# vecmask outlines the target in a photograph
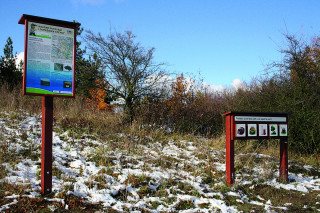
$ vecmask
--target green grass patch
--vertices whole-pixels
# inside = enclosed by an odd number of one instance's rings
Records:
[[[186,210],[195,208],[195,206],[191,200],[181,200],[175,207],[176,210]]]
[[[209,209],[210,207],[210,203],[201,203],[203,204],[198,204],[199,208],[205,209]]]
[[[150,204],[152,209],[156,209],[161,205],[163,204],[157,201],[152,201],[148,204]]]
[[[61,95],[66,96],[72,96],[72,94],[71,94],[55,93],[47,90],[35,88],[27,87],[26,89],[26,93],[44,94],[45,95],[58,95],[63,96]]]
[[[266,203],[269,199],[273,207],[274,206],[284,206],[289,203],[293,204],[286,206],[288,208],[288,212],[294,212],[309,211],[313,212],[317,208],[320,206],[315,203],[320,202],[320,197],[318,196],[318,192],[303,193],[298,191],[281,189],[278,189],[268,185],[262,184],[256,184],[255,187],[251,187],[251,185],[247,185],[238,187],[238,191],[243,194],[247,196],[250,201],[258,201],[264,203]],[[237,204],[239,210],[246,212],[249,209],[256,205],[245,202],[245,204]],[[257,206],[253,208],[261,208]]]
[[[308,176],[313,176],[320,177],[320,170],[313,167],[308,169],[305,168],[301,165],[297,163],[293,164],[290,164],[289,167],[289,171],[296,174],[302,174]]]
[[[13,184],[5,182],[0,182],[0,198],[3,198],[4,196],[15,195],[21,195],[28,194],[28,191],[32,190],[30,185],[25,185]]]
[[[137,192],[137,194],[141,197],[139,198],[147,197],[154,193],[153,189],[152,191],[151,188],[148,186],[142,186]]]
[[[172,196],[173,197],[167,197],[162,199],[163,201],[164,202],[169,205],[170,205],[177,201],[177,198]]]

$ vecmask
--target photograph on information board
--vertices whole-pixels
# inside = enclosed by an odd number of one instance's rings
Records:
[[[257,136],[257,124],[248,124],[248,136]]]

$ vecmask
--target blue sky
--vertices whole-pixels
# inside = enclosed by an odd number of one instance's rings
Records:
[[[18,53],[23,52],[24,34],[24,26],[17,23],[21,15],[26,14],[69,21],[77,20],[84,29],[89,29],[96,33],[100,32],[104,35],[108,35],[111,26],[119,31],[130,30],[137,36],[137,40],[146,48],[156,47],[155,62],[167,62],[169,71],[179,73],[190,73],[196,75],[200,72],[205,82],[214,85],[221,85],[227,88],[236,79],[247,82],[262,73],[268,63],[281,59],[280,47],[285,47],[285,42],[282,33],[287,32],[303,36],[307,39],[319,34],[320,1],[316,0],[219,0],[106,0],[57,0],[53,1],[27,0],[0,0],[1,4],[0,11],[0,55],[3,55],[3,48],[8,37],[12,38],[14,45],[14,51]]]

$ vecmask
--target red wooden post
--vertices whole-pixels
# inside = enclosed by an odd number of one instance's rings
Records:
[[[233,116],[231,115],[226,115],[226,181],[228,186],[231,186],[234,182],[234,147],[233,130]]]
[[[52,192],[52,140],[53,134],[52,136],[53,118],[53,97],[45,96],[43,96],[42,99],[42,145],[41,166],[41,191],[43,195],[44,195],[48,194]]]
[[[279,173],[280,181],[287,183],[288,183],[288,150],[287,152],[288,144],[288,137],[285,137],[280,139],[280,166]]]

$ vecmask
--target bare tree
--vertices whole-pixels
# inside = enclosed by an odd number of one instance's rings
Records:
[[[135,34],[134,36],[130,30],[123,33],[116,32],[112,32],[104,38],[100,33],[95,34],[91,31],[86,31],[87,33],[85,37],[88,47],[92,52],[96,53],[105,71],[106,80],[108,81],[110,88],[108,92],[117,96],[123,99],[125,103],[125,109],[128,114],[131,122],[133,120],[134,114],[134,107],[143,97],[150,96],[159,95],[159,91],[157,90],[161,81],[166,74],[162,63],[154,63],[153,58],[155,48],[145,49],[139,43],[135,41]]]

